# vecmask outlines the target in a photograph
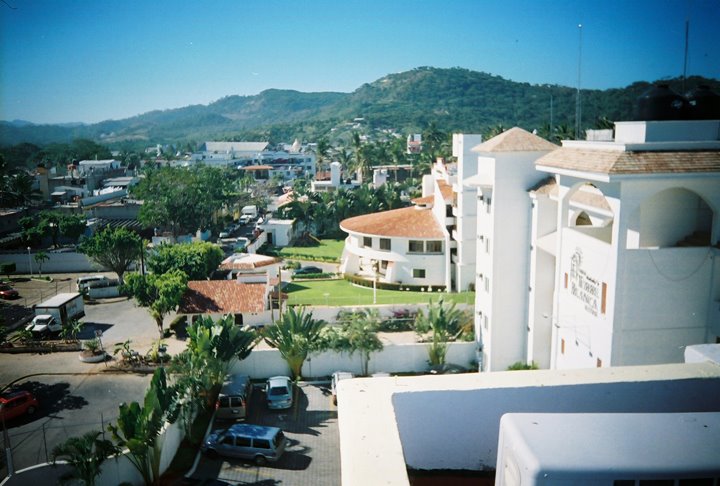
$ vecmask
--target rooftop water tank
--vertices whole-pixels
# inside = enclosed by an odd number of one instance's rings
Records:
[[[701,85],[686,94],[688,106],[689,119],[696,120],[716,120],[720,119],[720,96],[709,89],[711,88],[706,85]]]
[[[682,120],[687,118],[686,110],[687,100],[682,96],[675,92],[666,84],[658,84],[650,88],[638,98],[637,102],[636,119],[642,121],[677,120]]]

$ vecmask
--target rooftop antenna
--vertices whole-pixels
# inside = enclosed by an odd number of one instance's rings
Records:
[[[685,27],[685,39],[684,60],[684,64],[682,80],[682,91],[685,92],[686,86],[687,69],[688,59],[689,34],[689,19],[686,18]]]
[[[579,41],[578,62],[577,82],[576,101],[576,122],[575,139],[580,141],[581,123],[581,77],[582,46],[582,24],[578,24]]]

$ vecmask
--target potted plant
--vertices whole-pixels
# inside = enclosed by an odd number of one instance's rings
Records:
[[[102,344],[99,338],[94,338],[83,343],[83,349],[80,354],[79,358],[81,362],[94,363],[101,362],[105,360],[107,356],[106,351],[102,348]]]

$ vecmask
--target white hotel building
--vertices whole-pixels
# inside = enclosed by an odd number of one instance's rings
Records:
[[[537,170],[551,174],[553,179],[534,193],[532,252],[527,356],[553,368],[596,367],[681,362],[686,345],[718,342],[720,332],[720,120],[696,121],[644,121],[615,123],[615,140],[564,142],[563,147],[537,160]],[[551,334],[549,354],[546,339]]]
[[[616,122],[615,137],[602,141],[564,141],[562,147],[547,153],[540,145],[519,150],[521,135],[529,144],[533,136],[519,129],[510,130],[476,148],[480,153],[478,175],[468,181],[478,186],[478,232],[476,329],[485,371],[500,371],[516,361],[537,363],[542,368],[580,368],[681,362],[686,345],[717,342],[720,330],[720,121]]]

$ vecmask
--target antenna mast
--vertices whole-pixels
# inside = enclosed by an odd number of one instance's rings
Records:
[[[682,82],[682,87],[683,93],[686,89],[685,82],[686,84],[687,71],[688,57],[689,35],[689,19],[686,19],[685,26],[685,39],[684,60],[684,64]]]
[[[581,116],[582,118],[581,109],[581,72],[582,50],[582,24],[578,24],[579,34],[578,68],[577,77],[576,105],[576,120],[575,139],[580,141],[581,125]]]

